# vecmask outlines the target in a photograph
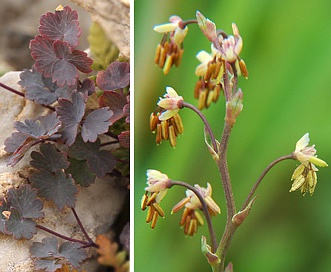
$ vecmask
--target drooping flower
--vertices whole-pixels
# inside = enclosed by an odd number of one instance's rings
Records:
[[[186,235],[193,236],[197,231],[199,225],[203,225],[204,223],[203,219],[201,215],[197,210],[202,210],[202,205],[199,199],[193,191],[187,189],[186,193],[186,197],[174,206],[172,210],[172,214],[178,211],[182,208],[185,207],[181,218],[180,225],[184,227],[184,232]],[[212,189],[211,185],[207,182],[207,188],[201,187],[196,184],[194,188],[197,188],[207,205],[208,211],[211,215],[215,215],[220,213],[221,211],[219,207],[216,203],[211,197],[212,193]]]
[[[325,167],[329,165],[324,161],[318,158],[317,158],[315,146],[316,145],[308,146],[309,142],[309,133],[307,133],[296,143],[296,147],[294,152],[293,153],[294,157],[303,164],[307,166],[309,162],[321,167]]]
[[[296,168],[290,180],[293,181],[290,191],[291,192],[295,191],[299,189],[304,196],[308,191],[311,196],[314,192],[317,182],[317,173],[318,169],[315,165],[322,167],[329,166],[326,162],[318,158],[317,158],[315,146],[316,145],[308,146],[309,142],[309,133],[306,133],[296,144],[295,150],[293,153],[293,157],[302,163]]]
[[[164,36],[160,44],[158,44],[155,55],[155,62],[159,67],[163,69],[164,74],[169,74],[170,69],[173,65],[177,66],[180,64],[183,53],[184,52],[183,47],[183,42],[186,36],[188,31],[188,27],[184,24],[182,19],[178,16],[171,16],[169,19],[170,23],[161,24],[154,27],[154,31],[160,33],[164,33]]]
[[[147,179],[147,187],[145,188],[146,192],[143,197],[141,201],[141,208],[143,211],[148,208],[146,219],[146,223],[151,223],[151,228],[154,229],[156,225],[159,216],[164,217],[165,215],[163,210],[160,205],[161,200],[165,197],[168,189],[171,185],[171,183],[167,175],[160,172],[161,171],[150,169],[146,171]]]
[[[160,98],[159,103],[158,101],[157,105],[166,110],[159,116],[159,120],[162,121],[170,119],[172,117],[177,114],[181,107],[181,103],[184,101],[183,97],[178,95],[176,91],[171,87],[166,87],[166,92],[167,92],[164,96],[164,98]]]
[[[243,45],[243,42],[241,37],[239,33],[238,27],[233,22],[232,27],[234,35],[235,36],[230,35],[226,38],[223,39],[221,45],[221,51],[223,59],[228,62],[232,63],[236,62],[239,58],[239,54],[241,53]]]

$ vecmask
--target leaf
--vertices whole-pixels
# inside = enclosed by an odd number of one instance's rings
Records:
[[[97,139],[98,135],[102,134],[107,132],[109,127],[112,123],[109,120],[111,117],[113,113],[108,107],[104,107],[93,111],[86,117],[82,127],[82,131],[81,134],[84,141],[85,142],[89,141],[94,143]]]
[[[85,104],[84,99],[82,94],[76,91],[74,91],[71,96],[71,100],[65,99],[59,99],[59,105],[56,109],[57,114],[59,115],[59,119],[62,121],[63,127],[62,135],[61,139],[70,147],[75,141],[79,124],[84,114],[85,110]]]
[[[79,43],[79,37],[82,32],[79,26],[78,15],[77,11],[72,11],[69,6],[65,6],[62,11],[58,10],[53,13],[49,12],[42,16],[41,15],[39,31],[41,35],[46,37],[52,40],[61,40],[68,43],[71,47],[76,47]]]
[[[57,117],[55,112],[44,116],[41,116],[34,120],[27,119],[23,122],[17,121],[14,124],[14,128],[18,130],[20,132],[35,139],[47,139],[51,137],[53,135],[59,130],[61,126],[61,122],[60,121]]]
[[[41,212],[43,205],[42,201],[38,200],[36,197],[37,193],[35,189],[31,188],[31,186],[29,185],[23,185],[18,188],[10,188],[8,191],[8,200],[11,206],[12,207],[16,209],[18,211],[22,218],[26,219],[27,218],[40,218],[44,216],[44,212]]]
[[[3,232],[1,233],[6,234],[5,225],[7,221],[7,219],[4,215],[3,212],[9,212],[10,208],[10,206],[6,200],[2,198],[0,200],[0,232]]]
[[[51,104],[61,97],[66,98],[70,97],[70,94],[73,88],[74,87],[66,86],[61,87],[54,83],[53,83],[51,78],[46,78],[33,67],[32,66],[32,70],[24,69],[22,73],[20,73],[20,81],[17,83],[20,84],[22,88],[26,90],[25,97],[30,100],[34,101],[39,104],[46,105]]]
[[[113,91],[119,89],[124,88],[128,86],[130,81],[130,64],[127,62],[122,62],[116,61],[112,63],[111,63],[105,71],[101,71],[97,74],[97,78],[96,81],[99,88],[105,91]]]
[[[61,126],[61,123],[56,116],[56,112],[48,115],[39,117],[35,120],[30,120],[28,119],[23,122],[15,121],[14,127],[19,131],[13,133],[10,137],[5,140],[5,150],[10,153],[13,153],[8,161],[8,165],[13,166],[17,164],[28,150],[35,144],[43,140],[54,138],[58,138],[59,134],[55,134]]]
[[[78,267],[81,262],[85,259],[87,258],[87,254],[85,250],[82,248],[80,244],[76,243],[69,242],[65,242],[63,243],[62,243],[59,249],[59,256],[66,258],[70,263],[73,267]]]
[[[61,88],[65,85],[75,85],[79,76],[78,70],[84,73],[89,73],[93,70],[89,68],[93,62],[92,59],[88,58],[85,52],[78,50],[73,50],[68,43],[60,40],[53,41],[38,35],[30,42],[31,54],[32,57],[35,61],[35,66],[36,70],[42,73],[46,77],[52,77],[52,82],[56,82]]]
[[[60,268],[64,262],[63,259],[65,259],[73,265],[71,266],[77,267],[83,260],[87,258],[86,251],[77,243],[65,242],[58,247],[58,240],[54,237],[42,238],[42,242],[34,242],[30,248],[31,257],[35,259],[34,263],[37,269],[46,269],[46,271],[54,271]]]
[[[88,40],[92,54],[92,57],[94,61],[92,67],[93,70],[106,70],[109,64],[114,61],[117,57],[119,52],[115,45],[109,40],[103,29],[97,22],[93,22],[90,28],[89,33]]]
[[[90,171],[88,167],[87,162],[86,160],[77,160],[73,158],[70,158],[69,161],[70,161],[70,165],[66,172],[71,174],[76,183],[84,187],[88,187],[89,186],[95,182],[96,175]]]
[[[77,137],[75,143],[70,148],[68,153],[70,157],[72,157],[78,160],[87,160],[88,168],[93,172],[99,177],[105,176],[108,173],[112,172],[114,167],[116,164],[116,160],[110,152],[106,150],[100,150],[100,142],[99,137],[95,143],[89,142],[85,143],[81,137]]]
[[[116,150],[113,155],[117,158],[118,162],[116,166],[115,167],[116,170],[120,172],[123,177],[131,175],[130,174],[130,149],[121,147]]]
[[[127,103],[123,108],[123,112],[124,116],[126,116],[128,117],[124,120],[128,123],[130,123],[130,95],[127,95]]]
[[[23,218],[18,210],[14,208],[10,208],[10,215],[9,219],[5,224],[6,233],[11,234],[13,235],[15,239],[22,239],[22,238],[30,240],[33,236],[33,235],[37,233],[36,226],[35,228],[36,224],[32,219],[25,219]]]
[[[123,131],[118,137],[120,145],[123,147],[128,148],[130,148],[130,131]]]
[[[73,180],[70,176],[66,176],[64,172],[60,170],[57,171],[53,174],[46,170],[42,169],[40,171],[35,173],[30,176],[30,180],[33,187],[37,189],[38,196],[43,197],[47,200],[53,201],[56,207],[61,210],[66,206],[72,208],[75,206],[75,202],[76,198],[75,195],[78,191],[75,185]]]
[[[50,172],[54,173],[59,170],[63,169],[67,169],[69,165],[69,163],[66,156],[63,152],[58,152],[55,146],[55,145],[48,143],[44,144],[40,144],[40,152],[32,151],[31,156],[32,160],[30,162],[31,166],[32,166],[38,170],[44,169]]]
[[[109,107],[109,108],[113,113],[113,114],[110,119],[111,122],[114,123],[118,120],[125,116],[125,111],[124,113],[123,109],[127,103],[127,100],[123,93],[124,92],[119,92],[111,91],[109,92],[105,92],[101,97],[100,95],[99,103],[100,107]]]
[[[84,93],[83,94],[85,98],[85,96],[84,94],[88,94],[86,96],[88,96],[92,95],[95,91],[95,86],[94,81],[88,78],[85,78],[82,83],[77,87],[78,92]]]

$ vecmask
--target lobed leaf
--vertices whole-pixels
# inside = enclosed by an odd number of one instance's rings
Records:
[[[99,137],[95,143],[89,142],[85,143],[81,137],[77,137],[76,142],[70,148],[68,153],[70,157],[72,157],[78,160],[86,160],[88,165],[89,169],[93,172],[99,177],[105,176],[108,173],[112,172],[116,164],[116,160],[110,152],[106,150],[100,150],[100,142]]]
[[[87,116],[83,124],[82,129],[81,135],[84,141],[85,142],[89,141],[94,143],[97,139],[98,135],[108,132],[108,127],[113,124],[109,121],[109,120],[113,114],[113,113],[108,107],[104,107],[93,111],[89,114]]]
[[[127,62],[123,62],[115,61],[108,66],[107,70],[103,71],[101,71],[97,74],[97,78],[96,81],[99,88],[105,91],[112,91],[127,87],[129,85],[130,81],[130,64]]]
[[[85,249],[82,248],[80,244],[71,242],[65,242],[63,243],[62,243],[59,249],[59,256],[66,258],[70,263],[73,267],[78,267],[81,262],[85,259],[87,258],[87,254],[85,250]]]
[[[14,208],[10,208],[10,215],[9,219],[5,224],[5,229],[7,234],[11,234],[13,235],[15,239],[30,239],[34,236],[33,235],[37,233],[36,226],[35,228],[36,224],[32,219],[27,219],[23,218],[18,210]]]
[[[85,110],[85,104],[83,94],[76,91],[74,91],[71,96],[71,100],[65,99],[59,99],[59,105],[56,109],[57,114],[59,115],[59,119],[62,121],[63,127],[62,135],[61,139],[70,147],[75,141],[79,124],[84,114]]]
[[[64,262],[63,259],[65,258],[72,266],[77,267],[83,260],[87,258],[86,251],[78,243],[66,242],[62,243],[59,248],[57,239],[53,236],[42,239],[42,242],[34,242],[30,248],[31,257],[35,259],[34,263],[37,269],[46,269],[46,271],[54,271],[60,268]]]
[[[56,82],[61,88],[65,85],[75,85],[79,76],[78,70],[84,73],[89,73],[93,70],[89,68],[93,61],[89,58],[85,52],[78,50],[73,50],[68,43],[60,40],[53,41],[39,35],[30,41],[31,55],[35,61],[35,66],[36,70],[42,73],[46,77],[52,77],[52,82]]]
[[[62,169],[67,169],[69,165],[66,155],[62,152],[57,151],[57,150],[54,144],[47,143],[45,144],[41,144],[40,147],[40,152],[32,151],[31,156],[32,160],[30,162],[31,166],[32,166],[38,170],[44,169],[50,172],[54,173]]]
[[[35,173],[30,176],[30,180],[33,187],[37,189],[37,195],[44,198],[47,200],[53,201],[56,207],[61,210],[66,206],[73,208],[75,204],[77,189],[72,178],[66,175],[63,171],[59,170],[53,174],[44,169],[39,170],[41,171]]]
[[[120,145],[123,147],[128,148],[130,148],[130,131],[123,131],[118,137]]]
[[[69,6],[65,6],[62,10],[58,10],[53,13],[49,12],[42,16],[40,20],[40,24],[39,31],[41,35],[46,37],[52,40],[61,40],[68,43],[72,47],[76,47],[79,43],[79,38],[82,32],[79,26],[78,18],[78,14],[76,10],[72,11]]]
[[[113,113],[113,114],[110,119],[111,122],[114,123],[118,120],[125,116],[126,114],[123,109],[127,104],[127,99],[123,93],[124,92],[119,92],[111,91],[109,92],[105,92],[101,97],[100,95],[99,103],[100,107],[109,107],[109,108]]]
[[[69,161],[70,161],[70,165],[68,169],[67,168],[67,172],[71,174],[76,183],[77,184],[81,185],[83,187],[87,187],[94,183],[95,181],[96,176],[93,172],[92,173],[88,167],[87,162],[86,160],[77,160],[73,158],[70,158]]]
[[[37,193],[35,189],[31,188],[31,186],[29,185],[23,185],[18,188],[10,188],[8,191],[8,200],[11,206],[17,210],[21,216],[21,217],[25,219],[30,218],[40,218],[44,216],[44,212],[41,212],[43,205],[42,201],[39,200],[35,197],[37,197]]]
[[[73,90],[73,86],[65,86],[61,87],[56,83],[52,82],[52,78],[47,78],[33,67],[32,66],[32,70],[24,69],[22,73],[20,73],[20,81],[17,83],[20,84],[22,88],[26,90],[25,97],[30,100],[34,101],[39,104],[47,105],[51,104],[61,97],[65,98],[69,98],[72,90]]]

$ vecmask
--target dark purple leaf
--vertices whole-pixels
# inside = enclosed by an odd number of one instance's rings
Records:
[[[10,153],[14,153],[19,147],[23,145],[23,143],[27,140],[28,136],[20,132],[14,132],[14,133],[4,141],[5,148],[4,148],[6,152]]]
[[[123,245],[124,249],[128,252],[130,252],[130,222],[127,222],[127,223],[122,230],[122,231],[119,238],[120,239],[120,243]]]
[[[61,126],[61,122],[60,121],[57,117],[55,112],[45,116],[41,116],[34,120],[27,119],[23,122],[17,121],[15,122],[14,127],[20,132],[35,139],[47,139],[49,138],[59,130]]]
[[[43,205],[42,201],[38,200],[36,197],[37,193],[35,189],[31,188],[31,186],[29,185],[23,185],[18,188],[19,189],[13,188],[9,189],[8,192],[8,200],[12,208],[13,207],[14,208],[20,213],[21,217],[25,219],[30,218],[39,218],[44,216],[43,212],[41,212]]]
[[[62,152],[57,151],[55,145],[48,143],[44,144],[40,144],[40,152],[32,151],[31,156],[32,160],[30,162],[31,166],[32,166],[38,170],[44,169],[50,172],[54,173],[59,170],[63,169],[67,169],[69,165],[66,155]]]
[[[48,200],[53,201],[56,207],[61,210],[66,206],[71,208],[75,206],[75,201],[76,199],[75,194],[77,193],[77,189],[72,178],[66,175],[63,171],[59,170],[53,174],[43,169],[39,170],[41,171],[35,173],[30,176],[30,180],[33,187],[37,189],[38,196],[43,197]]]
[[[55,83],[53,83],[51,78],[46,78],[33,67],[32,70],[25,69],[20,75],[21,81],[17,82],[22,86],[22,88],[26,90],[25,97],[30,100],[34,101],[39,104],[48,105],[56,101],[60,97],[64,98],[68,98],[73,88],[68,86],[60,87]]]
[[[78,17],[77,11],[72,11],[70,7],[66,6],[62,9],[64,10],[59,10],[54,13],[49,12],[41,17],[39,31],[42,36],[45,36],[52,40],[61,40],[69,43],[70,47],[74,47],[78,45],[79,41],[78,39],[82,32],[79,26]]]
[[[70,158],[69,161],[70,161],[70,165],[66,172],[71,174],[73,179],[75,180],[75,182],[83,187],[87,187],[94,183],[96,178],[96,175],[90,171],[88,167],[87,162],[86,160],[77,160],[73,158]]]
[[[99,88],[105,91],[113,91],[119,89],[124,88],[128,86],[130,82],[130,64],[127,62],[123,62],[115,61],[108,66],[107,70],[104,71],[100,71],[97,75],[97,79],[96,81]]]
[[[128,148],[130,148],[130,131],[123,131],[118,137],[120,145],[123,147]]]
[[[115,164],[116,166],[116,161],[114,157],[109,151],[105,150],[101,150],[94,154],[95,155],[89,157],[87,161],[88,165],[92,172],[96,173],[97,177],[102,177],[109,173],[113,171]]]
[[[15,239],[30,239],[34,236],[33,235],[37,233],[36,226],[35,228],[36,224],[32,219],[25,219],[23,218],[18,210],[14,208],[10,208],[10,215],[9,219],[5,224],[6,233],[11,234],[13,235]]]
[[[13,133],[10,137],[5,140],[5,150],[10,153],[13,153],[8,161],[8,165],[15,166],[28,150],[35,144],[43,140],[51,138],[58,138],[59,134],[55,134],[59,129],[61,127],[61,123],[56,116],[56,112],[45,116],[41,116],[34,120],[27,119],[23,122],[15,121],[14,127],[19,131]]]
[[[130,95],[127,95],[127,103],[123,108],[124,117],[125,116],[126,116],[128,117],[124,120],[128,123],[130,123]]]
[[[77,268],[82,261],[87,258],[87,254],[85,250],[85,249],[82,248],[80,244],[76,243],[69,242],[66,242],[62,243],[59,249],[59,256],[66,258],[73,267]]]
[[[89,67],[93,63],[92,59],[88,58],[85,52],[78,50],[72,50],[68,43],[57,40],[54,42],[41,36],[36,36],[30,43],[31,55],[35,61],[35,68],[46,77],[51,77],[53,82],[55,82],[61,87],[65,85],[75,85],[79,75],[78,70],[84,73],[88,73],[92,71]]]
[[[62,122],[63,128],[61,140],[63,140],[68,146],[72,145],[75,141],[79,124],[84,114],[85,108],[85,104],[84,99],[82,94],[74,91],[71,97],[71,101],[67,99],[59,99],[59,105],[56,109],[57,114]]]
[[[81,137],[77,137],[76,141],[70,148],[68,153],[70,157],[72,157],[78,160],[87,160],[87,164],[90,170],[93,172],[99,177],[105,176],[107,172],[108,173],[112,172],[116,163],[116,161],[114,157],[109,151],[105,150],[100,150],[100,142],[99,137],[96,142],[84,142]]]
[[[78,91],[83,93],[83,94],[87,93],[87,96],[89,96],[93,94],[95,90],[95,86],[94,81],[88,78],[86,78],[86,80],[85,78],[79,87],[78,86]]]
[[[113,91],[109,92],[106,92],[100,97],[99,102],[100,107],[109,107],[110,110],[114,112],[110,119],[111,122],[114,123],[118,120],[125,116],[125,114],[123,110],[124,106],[127,104],[127,100],[123,93],[119,92],[120,93]]]
[[[93,111],[89,114],[87,116],[83,124],[82,129],[81,135],[84,141],[85,142],[89,141],[94,143],[97,139],[98,135],[102,134],[107,132],[110,125],[112,125],[112,124],[109,120],[113,114],[111,110],[107,107],[103,108],[101,108]]]
[[[34,263],[37,269],[46,269],[46,271],[54,271],[62,266],[61,264],[65,263],[64,258],[74,267],[78,267],[83,260],[87,258],[86,251],[78,243],[66,242],[62,243],[58,249],[58,240],[54,237],[48,237],[43,239],[42,238],[42,242],[34,242],[30,248],[31,257],[35,259]]]
[[[0,232],[4,234],[7,234],[5,229],[5,225],[8,220],[7,219],[3,214],[4,211],[8,211],[9,213],[10,207],[10,206],[6,199],[1,198],[0,201]]]

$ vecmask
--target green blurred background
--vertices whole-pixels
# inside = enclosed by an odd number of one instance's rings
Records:
[[[186,238],[178,225],[181,213],[170,215],[171,208],[185,196],[185,189],[173,187],[161,204],[167,214],[165,219],[160,218],[154,231],[145,222],[146,212],[140,211],[140,201],[146,185],[146,169],[156,169],[168,174],[171,178],[205,186],[207,181],[213,185],[213,197],[224,212],[213,220],[219,240],[223,231],[226,215],[226,209],[219,176],[217,169],[204,144],[203,135],[203,125],[193,112],[186,110],[180,111],[186,131],[178,140],[176,149],[171,148],[168,142],[155,146],[155,135],[149,132],[149,115],[154,109],[159,97],[165,94],[165,86],[172,86],[190,103],[197,105],[193,97],[193,90],[196,80],[194,70],[198,62],[194,56],[200,50],[210,51],[210,44],[195,25],[191,25],[184,43],[185,51],[181,67],[171,69],[166,77],[153,62],[155,48],[163,36],[154,32],[152,28],[156,24],[167,22],[170,15],[177,14],[184,19],[194,18],[197,9],[216,23],[217,27],[231,33],[231,23],[236,22],[244,41],[244,47],[241,55],[248,67],[249,79],[240,78],[239,85],[244,93],[244,109],[233,130],[228,153],[229,165],[237,207],[241,206],[254,182],[266,166],[275,158],[292,152],[298,139],[306,133],[310,132],[311,144],[316,144],[319,157],[331,164],[331,119],[331,2],[327,0],[314,1],[286,0],[271,1],[261,0],[213,1],[183,0],[152,1],[138,0],[135,4],[135,43],[134,47],[135,61],[134,93],[135,97],[135,178],[134,182],[135,198],[135,272],[211,271],[200,249],[200,237],[207,234],[207,226],[201,227],[197,235],[192,238]],[[271,170],[257,191],[258,198],[249,217],[238,230],[228,252],[226,263],[232,260],[235,272],[264,271],[331,271],[331,198],[330,167],[319,169],[318,184],[313,196],[302,196],[299,192],[289,193],[291,175],[298,164],[294,161],[284,161]],[[223,127],[224,109],[224,100],[221,96],[219,101],[204,112],[210,121],[214,132],[219,139]]]

